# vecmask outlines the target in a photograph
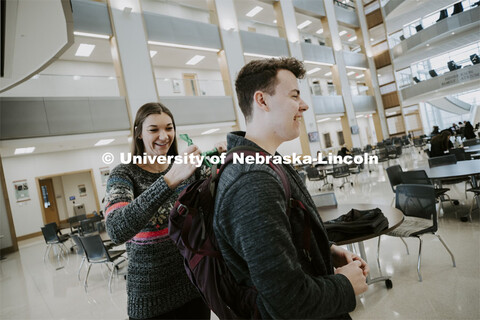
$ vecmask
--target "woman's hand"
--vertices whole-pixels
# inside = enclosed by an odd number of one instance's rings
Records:
[[[334,268],[339,268],[344,266],[354,261],[360,261],[360,267],[363,271],[364,276],[367,276],[369,272],[369,267],[367,263],[363,259],[357,255],[338,246],[332,244],[331,249],[332,260]]]
[[[187,163],[174,163],[172,167],[166,175],[165,173],[164,179],[170,189],[174,189],[182,182],[193,174],[197,167],[195,162],[190,163],[190,161],[185,162]],[[183,154],[188,156],[187,160],[191,160],[189,155],[192,154],[199,157],[202,154],[196,145],[192,145],[187,147],[183,153],[180,153],[181,156]]]
[[[214,146],[217,150],[219,154],[223,153],[227,151],[227,145],[226,141],[223,141],[216,143]]]

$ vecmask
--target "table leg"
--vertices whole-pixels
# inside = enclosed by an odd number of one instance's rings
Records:
[[[370,285],[377,282],[385,281],[386,286],[390,289],[393,285],[390,276],[383,276],[379,265],[379,270],[380,276],[375,278],[371,278],[369,273],[367,277],[367,284]],[[367,257],[363,241],[359,242],[358,241],[359,252],[360,250],[360,255],[363,260],[368,263]]]

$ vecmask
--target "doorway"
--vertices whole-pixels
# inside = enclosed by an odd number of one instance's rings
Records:
[[[55,197],[55,193],[53,185],[53,182],[51,178],[46,178],[48,179],[43,179],[39,180],[39,182],[41,193],[42,201],[41,205],[44,213],[45,223],[46,224],[54,222],[58,225],[60,224],[59,213],[58,215],[57,205]]]
[[[184,73],[183,76],[184,85],[185,91],[185,95],[188,96],[198,96],[198,94],[197,75],[194,73]]]

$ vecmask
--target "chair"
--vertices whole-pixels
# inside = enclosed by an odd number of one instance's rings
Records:
[[[396,146],[392,145],[390,145],[386,147],[386,149],[387,155],[389,159],[397,159],[398,157],[397,150]]]
[[[416,184],[427,185],[434,186],[424,170],[413,170],[411,171],[405,171],[401,173],[402,184]],[[443,196],[447,197],[451,205],[453,206],[453,202],[448,194],[445,193],[451,189],[447,188],[435,188],[435,199],[437,199],[442,210],[443,210],[442,198]]]
[[[124,250],[112,250],[108,251],[105,246],[99,234],[92,234],[94,235],[80,236],[79,238],[85,253],[86,258],[88,265],[87,273],[84,282],[84,288],[87,293],[88,281],[87,283],[89,274],[92,264],[104,264],[108,265],[111,264],[111,269],[108,286],[111,293],[111,283],[115,270],[118,270],[118,265],[128,259],[122,256],[126,251]]]
[[[57,233],[58,227],[57,229],[57,224],[55,222],[44,225],[46,226],[40,228],[45,240],[47,247],[44,253],[43,260],[45,262],[45,258],[49,253],[52,247],[56,246],[60,249],[57,254],[57,259],[61,258],[60,257],[60,253],[63,252],[68,253],[68,251],[64,243],[64,242],[68,241],[69,237],[68,235],[58,235]]]
[[[436,71],[432,69],[433,70],[429,70],[429,73],[432,78],[435,77],[439,76],[438,75]]]
[[[416,31],[419,32],[422,30],[423,30],[423,28],[422,24],[418,24],[420,25],[415,26]]]
[[[447,65],[450,71],[454,71],[455,70],[460,69],[463,67],[459,65],[458,65],[452,60],[448,62],[447,61]]]
[[[375,154],[378,158],[378,163],[380,163],[384,162],[389,161],[389,160],[388,154],[386,148],[380,148],[376,150],[376,154]]]
[[[94,221],[91,219],[87,219],[80,221],[80,235],[83,235],[95,232],[97,231],[95,228],[95,221]]]
[[[418,78],[418,77],[414,76],[413,79],[415,83],[418,83],[422,81]]]
[[[480,63],[480,57],[476,54],[472,54],[471,56],[470,54],[470,59],[473,65],[475,65],[479,63]]]
[[[448,13],[447,9],[444,9],[440,11],[440,15],[438,20],[435,21],[438,22],[448,17]]]
[[[463,148],[452,148],[454,149],[450,149],[449,152],[450,154],[455,155],[455,156],[458,162],[459,161],[471,160],[471,155],[467,153],[465,153],[465,149]]]
[[[78,232],[79,222],[86,219],[86,214],[82,214],[78,215],[71,217],[68,218],[67,221],[69,223],[71,234],[79,233]]]
[[[77,234],[73,234],[72,233],[71,238],[74,242],[76,246],[77,250],[76,249],[77,254],[82,256],[82,259],[78,270],[77,277],[80,282],[80,275],[81,269],[86,259],[85,251],[84,250],[78,235]]]
[[[463,141],[463,145],[464,147],[468,146],[472,146],[475,145],[480,144],[480,139],[476,138],[472,138],[474,139],[470,139]]]
[[[458,163],[457,162],[457,159],[455,155],[450,154],[450,155],[441,156],[437,157],[429,158],[428,160],[429,166],[430,168],[447,165],[454,164]]]
[[[402,179],[401,175],[403,171],[402,167],[399,165],[395,165],[387,168],[386,171],[392,190],[394,194],[391,205],[395,204],[394,203],[395,197],[395,187],[400,184],[402,183]]]
[[[324,193],[313,195],[312,198],[317,208],[325,209],[332,208],[336,208],[338,205],[335,194],[334,192],[326,192],[328,193]]]
[[[435,205],[435,190],[433,186],[412,184],[401,184],[396,187],[396,208],[401,210],[405,216],[404,222],[398,227],[386,235],[400,237],[414,237],[419,239],[419,250],[417,266],[417,270],[419,281],[422,282],[422,276],[420,271],[421,265],[421,258],[423,239],[420,237],[424,234],[430,233],[436,236],[451,256],[453,267],[456,267],[454,256],[446,244],[437,232],[438,228],[437,213]],[[376,252],[379,253],[379,246]]]
[[[308,180],[313,182],[324,181],[326,178],[325,174],[323,173],[324,172],[319,170],[315,167],[308,167],[304,170],[306,170]],[[323,186],[321,187],[319,187],[318,190],[321,190]]]
[[[343,182],[340,188],[343,188],[345,184],[350,183],[352,187],[354,182],[348,181],[347,177],[350,176],[350,172],[349,167],[347,164],[334,164],[333,167],[333,178],[343,178]]]
[[[459,2],[454,4],[454,10],[452,14],[452,16],[459,13],[463,12],[463,7],[462,2]]]
[[[475,202],[476,203],[479,210],[480,210],[480,187],[476,187],[478,188],[471,188],[466,191],[471,192],[475,193],[474,194],[474,197],[470,208],[468,218],[471,223],[472,219],[472,213]]]

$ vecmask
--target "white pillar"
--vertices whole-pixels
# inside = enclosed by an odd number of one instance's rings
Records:
[[[120,94],[125,96],[129,107],[130,117],[132,124],[137,111],[145,103],[158,101],[157,89],[147,41],[147,37],[143,15],[139,0],[108,0],[108,4],[113,33],[111,41],[112,55],[119,83]],[[175,116],[175,110],[171,111]]]

